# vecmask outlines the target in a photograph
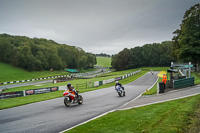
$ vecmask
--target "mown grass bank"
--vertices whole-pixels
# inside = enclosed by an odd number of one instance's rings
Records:
[[[0,83],[4,82],[15,81],[31,79],[33,79],[45,77],[61,75],[68,75],[69,73],[70,72],[60,71],[51,71],[53,72],[47,71],[37,71],[29,72],[25,70],[17,68],[7,64],[0,62],[0,72],[1,70],[0,79]]]
[[[96,66],[109,67],[111,67],[111,58],[109,57],[99,57],[97,56],[96,58],[97,62]]]
[[[55,98],[62,97],[63,90],[61,91],[53,92],[49,93],[34,95],[27,96],[23,97],[12,98],[8,99],[4,99],[0,100],[0,109],[4,109],[14,107],[23,105],[36,102],[47,100]],[[119,81],[121,82],[119,83],[125,84],[129,83],[137,79],[147,73],[147,71],[142,71],[139,73],[135,74],[135,75]],[[94,87],[86,89],[78,89],[81,93],[98,89],[110,87],[115,85],[115,82],[111,83],[99,86],[100,87]],[[27,87],[19,87],[10,89],[6,92],[13,91],[18,91],[26,89],[30,89],[37,88],[36,86],[31,86]],[[78,80],[72,80],[69,82],[73,84],[71,85],[75,85],[77,83],[82,83],[87,82],[92,80],[90,79],[80,79]],[[68,83],[66,82],[62,83],[53,84],[55,85],[53,86],[65,85]],[[94,80],[99,81],[99,79],[109,79],[110,77],[100,77],[102,78],[97,78]],[[133,70],[127,70],[127,71],[121,71],[121,73],[125,73]],[[44,86],[49,87],[48,83],[47,85],[41,86],[38,88],[46,87]],[[116,75],[112,76],[111,77],[116,77]]]
[[[5,82],[13,81],[26,80],[40,78],[54,76],[65,75],[69,75],[70,73],[63,70],[59,71],[34,71],[30,72],[19,68],[14,67],[10,65],[0,62],[0,72],[1,70],[0,79],[0,83]],[[80,70],[80,74],[81,73],[89,72],[94,71],[98,69],[91,68],[90,69],[84,70]]]
[[[141,107],[123,111],[117,111],[106,115],[95,120],[93,120],[87,123],[70,130],[66,133],[79,133],[77,132],[86,133],[178,133],[176,132],[183,133],[189,132],[196,133],[200,133],[200,119],[199,115],[200,111],[200,95],[190,97],[186,98],[152,105]]]

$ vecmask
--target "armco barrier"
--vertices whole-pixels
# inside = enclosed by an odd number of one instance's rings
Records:
[[[126,77],[132,76],[140,72],[142,70],[138,70],[138,71],[133,72],[129,74],[127,74],[121,77],[118,77],[111,79],[100,81],[98,81],[94,82],[94,87],[97,87],[101,85],[109,83],[123,79],[128,78]]]
[[[11,98],[24,96],[24,95],[23,91],[19,91],[15,92],[12,92],[0,93],[0,99]]]
[[[61,76],[56,76],[46,77],[33,79],[25,80],[17,81],[13,81],[0,83],[0,85],[10,84],[15,83],[27,82],[40,80],[44,79],[48,79],[62,77],[69,77],[69,75],[59,75]]]
[[[94,86],[96,87],[99,86],[99,81],[95,81],[97,82],[94,82]]]
[[[48,87],[50,88],[45,88],[35,89],[27,90],[14,92],[10,92],[0,93],[0,99],[11,98],[24,96],[28,95],[39,94],[51,92],[58,91],[59,89],[59,87]]]
[[[47,93],[51,92],[58,91],[59,88],[57,87],[50,87],[48,88],[44,88],[36,89],[28,90],[24,90],[24,96],[29,95],[38,94]]]
[[[191,78],[187,78],[175,80],[172,82],[174,82],[173,87],[174,89],[178,88],[182,88],[190,86],[193,86],[194,84],[195,78],[193,77],[189,77]]]

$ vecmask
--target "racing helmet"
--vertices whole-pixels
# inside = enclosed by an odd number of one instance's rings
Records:
[[[68,82],[67,87],[70,87],[71,85],[71,83],[69,83]]]

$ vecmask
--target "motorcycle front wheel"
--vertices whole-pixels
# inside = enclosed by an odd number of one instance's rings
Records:
[[[122,92],[118,92],[119,97],[122,97]]]
[[[83,102],[83,97],[80,95],[78,95],[78,104],[82,104]]]
[[[68,107],[71,105],[71,101],[69,99],[65,98],[64,100],[64,104]]]

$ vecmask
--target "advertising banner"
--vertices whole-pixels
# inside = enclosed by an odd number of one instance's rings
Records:
[[[51,87],[47,88],[43,88],[30,90],[25,90],[25,94],[27,95],[40,94],[51,92],[58,91],[58,87]]]
[[[121,80],[121,77],[117,77],[116,76],[115,81]]]
[[[23,91],[18,91],[16,92],[10,92],[4,93],[0,93],[0,99],[9,98],[19,97],[23,96]]]

